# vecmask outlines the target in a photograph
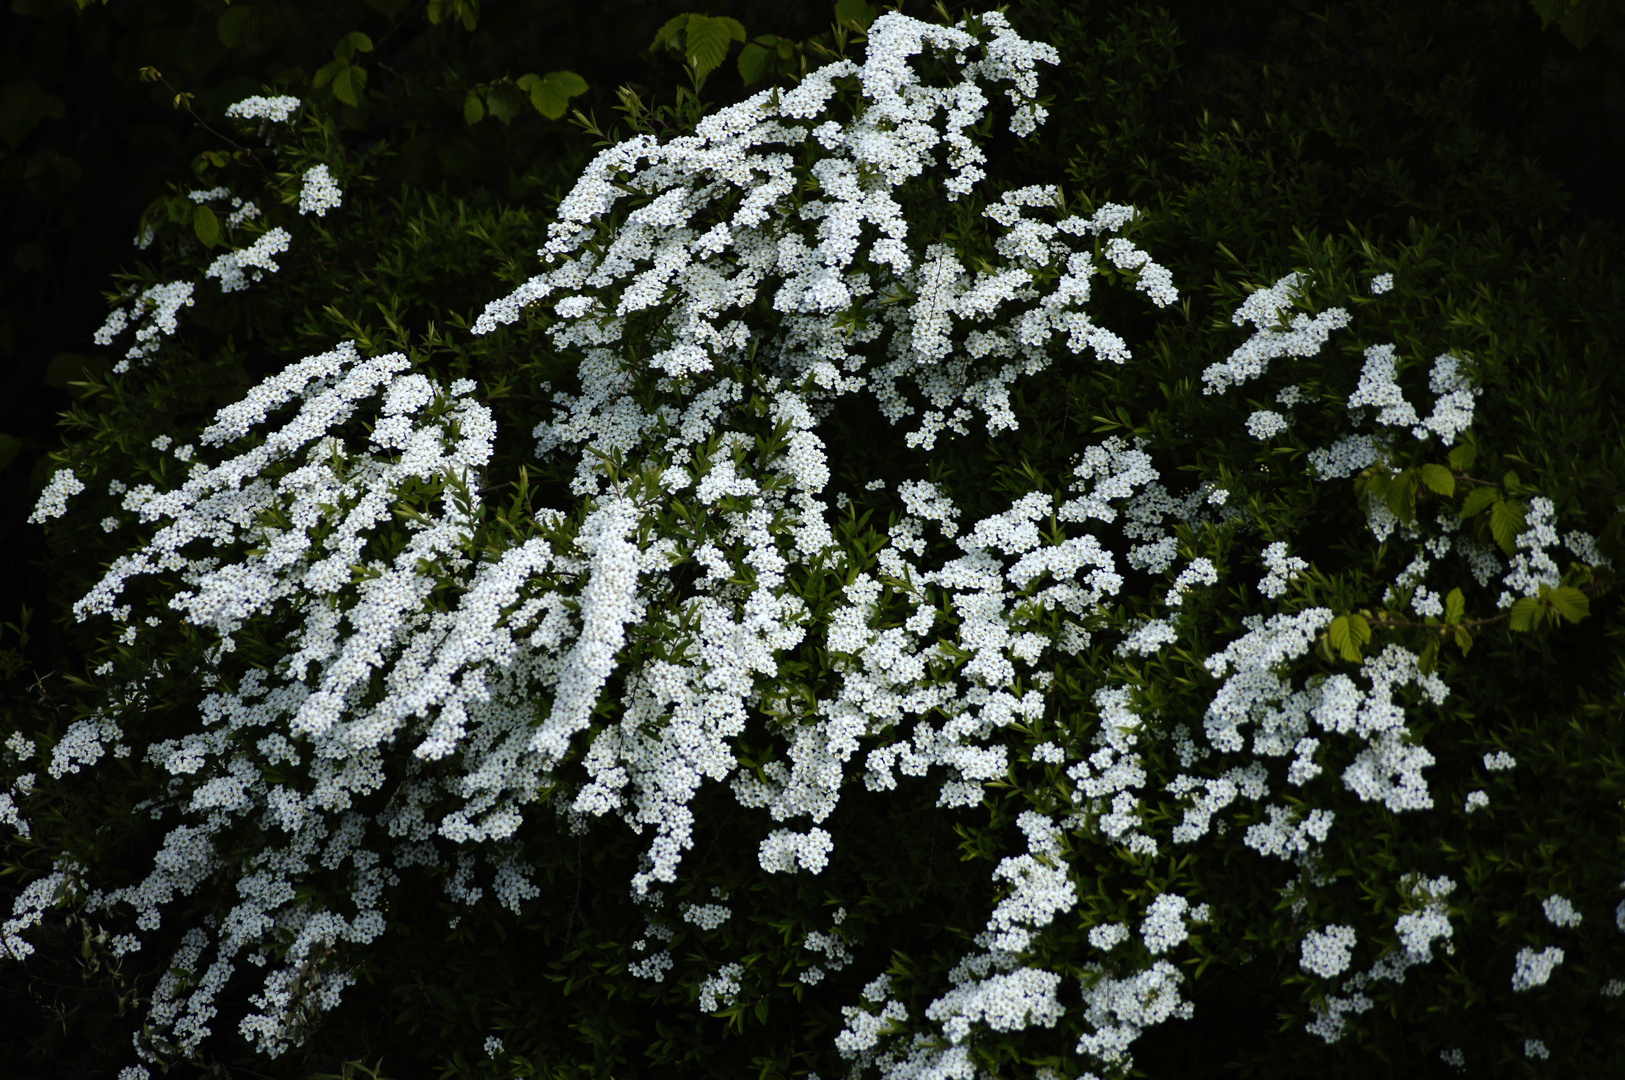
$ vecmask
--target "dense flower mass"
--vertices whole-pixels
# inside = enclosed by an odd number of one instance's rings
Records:
[[[132,953],[205,884],[221,888],[222,914],[186,928],[145,1014],[144,1061],[196,1051],[239,983],[252,982],[237,1033],[273,1057],[296,1045],[356,978],[343,961],[386,933],[389,892],[419,868],[436,869],[455,904],[491,896],[513,913],[541,894],[522,856],[528,826],[619,818],[643,849],[625,888],[648,923],[623,970],[651,982],[683,983],[705,1014],[749,1003],[755,956],[721,947],[702,960],[672,943],[679,932],[717,942],[754,915],[746,897],[666,904],[693,869],[699,795],[709,785],[761,819],[752,873],[826,880],[846,856],[841,804],[929,781],[932,811],[965,814],[1024,784],[1032,805],[1004,819],[1016,848],[994,852],[987,899],[941,983],[903,991],[869,962],[846,908],[798,935],[797,993],[851,968],[869,981],[828,1041],[852,1077],[971,1079],[981,1039],[1061,1028],[1078,1076],[1124,1075],[1147,1028],[1194,1014],[1185,968],[1207,934],[1250,916],[1167,879],[1100,900],[1099,866],[1196,859],[1213,846],[1287,897],[1310,1034],[1335,1043],[1384,993],[1455,949],[1454,880],[1405,870],[1362,886],[1402,897],[1402,914],[1357,926],[1328,917],[1339,840],[1357,814],[1467,816],[1492,805],[1487,792],[1438,793],[1432,725],[1451,693],[1432,654],[1374,635],[1288,532],[1262,532],[1248,514],[1266,483],[1224,473],[1175,488],[1141,436],[1080,442],[1064,476],[981,504],[936,474],[849,479],[829,430],[838,408],[872,407],[911,452],[1019,430],[1018,391],[1057,368],[1119,369],[1135,361],[1130,343],[1097,320],[1096,291],[1122,281],[1153,319],[1180,300],[1174,274],[1131,241],[1137,209],[1071,201],[1054,185],[989,192],[982,138],[995,113],[1017,138],[1044,123],[1037,73],[1060,58],[993,13],[944,27],[889,13],[869,26],[864,61],[840,60],[702,118],[690,135],[633,137],[601,151],[557,208],[532,277],[482,311],[474,335],[536,333],[576,370],[533,419],[534,458],[562,468],[567,504],[491,525],[497,421],[472,380],[443,381],[401,353],[370,356],[348,341],[264,379],[196,435],[153,443],[175,484],[114,482],[105,531],[134,539],[73,609],[78,620],[109,619],[126,647],[171,627],[207,635],[195,729],[173,738],[143,737],[144,675],[108,664],[106,706],[71,723],[43,756],[54,779],[127,755],[161,775],[165,794],[140,808],[167,830],[150,867],[112,888],[67,858],[18,897],[0,947],[21,960],[25,932],[59,901],[135,925],[116,947]],[[1284,383],[1354,321],[1345,307],[1309,305],[1310,274],[1296,270],[1249,294],[1230,319],[1249,336],[1200,375],[1215,410],[1269,383],[1274,408],[1227,414],[1257,442],[1319,432],[1284,479],[1348,496],[1400,471],[1416,446],[1457,447],[1470,432],[1479,391],[1463,356],[1435,357],[1425,418],[1403,389],[1415,361],[1393,342],[1365,346],[1341,394]],[[1459,582],[1500,583],[1502,608],[1545,595],[1562,580],[1558,548],[1598,565],[1595,537],[1557,532],[1557,504],[1536,496],[1504,546],[1365,493],[1360,532],[1409,565],[1386,589],[1422,627],[1461,623]],[[197,283],[179,280],[125,296],[95,340],[138,327],[125,362],[156,357]],[[204,275],[232,294],[276,271],[292,236],[279,226],[215,258]],[[917,221],[922,189],[963,207],[985,249],[953,246]],[[343,201],[327,165],[304,172],[297,211],[323,216]],[[1510,987],[1520,994],[1548,983],[1565,952],[1517,952]],[[860,498],[887,523],[868,550],[837,525]],[[30,520],[59,519],[85,484],[63,469]],[[232,117],[285,122],[298,100],[250,98]],[[1579,928],[1580,909],[1555,892],[1540,905],[1549,930]],[[1155,690],[1146,671],[1188,661],[1180,703]],[[229,838],[249,831],[265,842],[246,866],[220,857]],[[23,788],[0,796],[0,821],[26,830]],[[283,645],[270,664],[237,662],[271,633]],[[1506,774],[1517,762],[1503,750],[1482,756],[1483,773]],[[1217,634],[1214,608],[1238,603],[1249,612]],[[313,886],[342,876],[342,904]]]

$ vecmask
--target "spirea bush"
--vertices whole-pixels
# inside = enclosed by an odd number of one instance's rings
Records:
[[[86,657],[78,711],[8,733],[2,815],[34,862],[3,926],[7,961],[27,964],[48,921],[70,912],[136,1019],[122,1080],[242,1051],[267,1070],[319,1047],[334,1060],[378,1049],[379,1015],[410,1027],[418,1056],[466,1076],[685,1075],[1116,1078],[1225,1037],[1203,1011],[1268,1029],[1277,1074],[1617,1069],[1625,921],[1616,492],[1580,469],[1609,424],[1540,457],[1518,430],[1521,347],[1498,320],[1548,320],[1525,287],[1470,283],[1464,250],[1419,227],[1407,248],[1304,234],[1216,277],[1194,317],[1201,226],[1189,214],[1001,166],[1064,108],[1043,87],[1066,55],[990,11],[947,26],[886,13],[839,60],[672,128],[605,142],[544,222],[526,214],[371,199],[364,158],[320,110],[285,98],[248,100],[229,112],[277,165],[263,184],[190,193],[221,204],[231,251],[211,259],[180,236],[145,234],[163,258],[125,280],[96,342],[118,353],[34,512],[62,554]],[[374,261],[325,321],[260,329],[288,349],[251,378],[235,344],[189,344],[188,315],[246,329],[261,295],[309,306],[290,266]],[[406,288],[439,236],[448,250],[495,252],[501,286],[461,265],[449,296]],[[416,247],[367,248],[387,220]]]

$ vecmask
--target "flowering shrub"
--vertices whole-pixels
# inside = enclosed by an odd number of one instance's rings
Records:
[[[1491,825],[1531,829],[1544,788],[1562,782],[1567,815],[1618,796],[1617,753],[1588,788],[1524,759],[1540,741],[1485,724],[1487,651],[1547,650],[1596,624],[1618,548],[1593,500],[1497,473],[1510,452],[1482,422],[1494,364],[1417,327],[1401,263],[1307,242],[1171,353],[1156,328],[1190,323],[1179,263],[1160,258],[1144,211],[1048,183],[996,183],[985,147],[996,129],[1028,139],[1049,119],[1040,81],[1063,57],[991,12],[946,27],[890,13],[869,24],[862,52],[705,116],[677,136],[634,135],[599,152],[558,206],[530,273],[458,331],[386,352],[355,335],[269,373],[198,430],[144,445],[140,471],[110,472],[105,430],[69,452],[34,516],[117,546],[71,607],[91,627],[90,704],[60,730],[10,733],[5,821],[23,836],[47,831],[32,805],[105,769],[127,769],[140,866],[109,870],[69,844],[16,896],[0,948],[19,962],[51,909],[80,912],[112,961],[161,949],[124,1080],[235,1038],[273,1061],[303,1045],[426,933],[421,907],[464,942],[469,922],[535,918],[557,982],[652,1006],[661,1065],[697,1059],[701,1031],[738,1035],[704,1067],[859,1077],[1126,1076],[1159,1033],[1202,1017],[1201,987],[1263,983],[1307,1054],[1334,1045],[1420,1046],[1437,1067],[1598,1056],[1581,1025],[1613,1004],[1624,958],[1621,851],[1497,874]],[[334,214],[353,209],[359,172],[281,98],[235,110],[281,139],[283,226],[255,213],[228,222],[240,246],[188,278],[125,291],[97,342],[135,331],[108,394],[157,379],[201,290],[252,294]],[[489,1075],[568,1073],[560,1034],[512,1013],[477,1036]],[[573,1014],[600,1070],[614,1066],[637,1031],[611,1008]],[[1591,713],[1603,746],[1618,735],[1618,688]],[[769,1017],[791,1009],[796,1048],[774,1047]],[[1153,362],[1179,385],[1138,377]]]

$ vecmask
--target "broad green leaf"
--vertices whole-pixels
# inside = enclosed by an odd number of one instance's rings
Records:
[[[1350,662],[1359,662],[1361,655],[1361,647],[1370,640],[1371,632],[1368,621],[1362,616],[1356,614],[1336,617],[1329,628],[1329,640],[1332,647],[1338,650],[1344,659]]]
[[[1386,504],[1392,513],[1402,522],[1414,521],[1415,515],[1415,500],[1418,483],[1417,472],[1412,469],[1407,469],[1392,480],[1388,485],[1383,497]]]
[[[313,86],[320,87],[328,85],[340,71],[349,65],[343,60],[335,60],[326,64],[315,73],[312,79]]]
[[[1476,457],[1476,447],[1472,444],[1463,444],[1452,449],[1449,453],[1449,462],[1452,468],[1459,471],[1464,471],[1471,467]]]
[[[1558,614],[1572,623],[1577,623],[1589,615],[1589,600],[1585,593],[1574,587],[1560,586],[1542,590],[1544,597]]]
[[[751,85],[766,78],[773,72],[776,56],[775,51],[754,41],[746,44],[742,50],[737,62],[737,68],[745,85]]]
[[[1464,597],[1460,588],[1453,588],[1447,595],[1445,599],[1445,611],[1447,623],[1459,623],[1464,615]]]
[[[693,14],[689,18],[685,31],[684,50],[686,59],[693,70],[697,81],[703,82],[710,73],[718,68],[725,58],[733,41],[743,41],[745,37],[744,28],[737,20],[725,17],[715,17]]]
[[[213,210],[207,206],[199,204],[195,208],[192,215],[192,225],[197,238],[209,249],[221,243],[221,227],[218,219]]]
[[[1538,599],[1531,597],[1524,597],[1516,601],[1511,608],[1509,623],[1511,630],[1526,632],[1533,630],[1540,623],[1543,607]]]
[[[345,65],[342,71],[335,74],[332,84],[335,96],[343,103],[353,106],[359,105],[366,86],[367,74],[365,69],[352,65]]]
[[[1508,555],[1515,550],[1515,538],[1525,527],[1525,506],[1521,503],[1510,499],[1496,502],[1491,511],[1491,530],[1496,541]]]
[[[835,7],[835,16],[838,24],[854,26],[861,30],[866,30],[876,17],[876,11],[864,0],[837,0]]]
[[[229,48],[239,48],[250,53],[258,52],[270,44],[276,33],[277,28],[272,17],[263,9],[254,5],[238,3],[226,8],[217,22],[217,36],[221,43]]]
[[[1424,675],[1429,674],[1436,669],[1439,647],[1439,642],[1437,638],[1433,638],[1426,643],[1418,658],[1418,668]]]
[[[1428,488],[1438,494],[1448,497],[1454,495],[1455,483],[1454,477],[1449,469],[1443,466],[1431,463],[1420,466],[1420,472],[1421,478]]]
[[[531,102],[538,112],[549,119],[556,120],[564,116],[570,98],[586,92],[587,86],[585,80],[575,73],[568,71],[556,71],[535,79],[529,86]]]
[[[354,50],[365,53],[373,51],[374,45],[369,36],[359,31],[355,31],[348,34],[346,39]]]
[[[1464,520],[1475,516],[1502,498],[1501,493],[1493,487],[1478,487],[1469,493],[1465,499],[1459,516]]]
[[[465,98],[463,109],[465,120],[469,125],[475,124],[484,118],[485,109],[478,95],[470,91]]]
[[[660,48],[675,49],[680,49],[682,36],[687,25],[690,15],[685,13],[674,16],[670,19],[658,30],[650,46],[651,50]]]
[[[1472,636],[1465,628],[1458,626],[1454,632],[1454,638],[1455,642],[1465,655],[1469,653],[1473,644],[1473,640]]]
[[[506,125],[522,111],[525,98],[517,86],[509,83],[498,83],[490,88],[486,96],[486,107],[490,114]]]

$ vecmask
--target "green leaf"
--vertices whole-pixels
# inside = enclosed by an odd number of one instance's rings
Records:
[[[1453,588],[1447,595],[1445,599],[1445,606],[1446,622],[1452,624],[1460,622],[1464,613],[1464,596],[1459,588]]]
[[[1455,486],[1454,477],[1448,468],[1435,464],[1425,464],[1420,467],[1420,474],[1423,482],[1429,489],[1442,496],[1449,497],[1454,494]]]
[[[1516,601],[1511,608],[1509,623],[1511,630],[1525,632],[1533,630],[1539,624],[1544,608],[1537,598],[1525,597]]]
[[[221,243],[221,227],[218,219],[213,210],[206,205],[198,204],[192,213],[192,225],[197,238],[209,249]]]
[[[250,53],[260,52],[272,43],[279,29],[272,15],[264,9],[251,4],[238,3],[226,8],[217,22],[217,37],[223,45]]]
[[[1368,621],[1360,614],[1336,617],[1329,628],[1329,639],[1331,646],[1339,652],[1346,661],[1358,663],[1361,658],[1361,646],[1370,641],[1371,631]]]
[[[339,72],[349,65],[343,60],[333,60],[317,70],[312,79],[312,84],[318,88],[328,85]]]
[[[1475,516],[1502,498],[1501,493],[1493,487],[1478,487],[1469,493],[1465,499],[1459,517],[1464,520]]]
[[[775,66],[776,50],[754,41],[745,45],[737,61],[737,68],[744,84],[748,86],[764,79],[773,73]]]
[[[768,1001],[764,998],[756,1003],[754,1013],[759,1022],[766,1024],[768,1015]]]
[[[841,25],[850,25],[865,31],[877,16],[873,8],[864,0],[837,0],[835,7],[836,22]]]
[[[1515,538],[1525,527],[1525,508],[1522,503],[1510,500],[1503,500],[1495,503],[1491,511],[1491,531],[1496,541],[1506,553],[1511,554],[1515,549]]]
[[[668,20],[657,32],[650,46],[651,50],[664,48],[670,50],[680,51],[682,38],[690,16],[686,13],[675,16]]]
[[[347,35],[346,40],[355,50],[364,53],[373,51],[374,45],[369,36],[359,31],[354,31]]]
[[[1418,484],[1417,470],[1407,469],[1394,478],[1388,485],[1383,497],[1386,504],[1392,513],[1402,522],[1412,522],[1415,517],[1415,501]]]
[[[470,91],[465,98],[463,109],[465,120],[471,126],[483,119],[485,115],[485,109],[478,95]]]
[[[711,17],[692,13],[685,28],[684,52],[686,60],[693,70],[696,81],[702,84],[710,73],[718,68],[726,57],[732,42],[745,40],[744,28],[738,21],[727,17]]]
[[[1578,623],[1589,615],[1589,600],[1585,593],[1576,588],[1564,586],[1549,588],[1543,587],[1541,593],[1556,613],[1572,623]]]
[[[531,81],[528,87],[532,104],[539,113],[551,120],[560,119],[566,113],[569,99],[587,92],[588,85],[582,77],[571,71],[556,71],[540,77],[530,76]],[[527,80],[521,80],[522,86]]]
[[[335,74],[332,83],[335,96],[343,103],[353,106],[359,105],[366,86],[367,74],[365,69],[352,65],[345,65],[342,71]]]
[[[1455,642],[1462,651],[1464,656],[1469,653],[1473,643],[1473,639],[1470,633],[1464,628],[1457,626],[1454,632],[1454,638]]]
[[[1449,462],[1452,468],[1459,471],[1466,471],[1473,463],[1476,457],[1476,446],[1472,444],[1463,444],[1452,449],[1449,453]]]
[[[485,106],[491,114],[506,125],[522,111],[526,99],[518,87],[510,83],[498,83],[490,88],[486,96]]]

